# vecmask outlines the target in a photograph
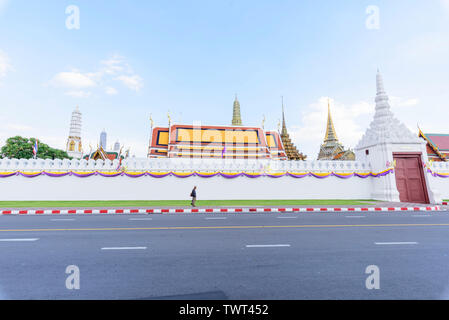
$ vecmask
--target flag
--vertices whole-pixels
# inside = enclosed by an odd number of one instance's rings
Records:
[[[35,143],[33,147],[33,153],[35,159],[37,157],[38,149],[38,141],[36,138]]]
[[[116,170],[117,172],[121,171],[122,168],[123,170],[122,165],[122,155],[121,157],[123,147],[123,145],[119,152],[118,159],[119,159],[119,163],[117,168]]]
[[[117,168],[116,171],[119,172],[122,170],[122,159],[120,156],[119,161],[119,163]]]

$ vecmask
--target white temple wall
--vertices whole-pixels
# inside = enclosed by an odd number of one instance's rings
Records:
[[[428,173],[427,176],[427,183],[430,183],[434,191],[439,194],[442,200],[449,200],[449,176],[446,178],[440,177],[436,177]],[[432,170],[437,173],[449,175],[449,162],[433,162],[431,168]]]
[[[181,178],[170,176],[162,178],[155,178],[148,176],[134,178],[125,176],[111,177],[94,176],[83,178],[74,176],[54,177],[43,175],[32,178],[17,175],[0,179],[0,201],[17,200],[178,200],[189,199],[190,192],[194,185],[198,185],[198,199],[206,200],[235,199],[371,199],[371,184],[373,179],[385,179],[369,177],[365,179],[357,177],[343,179],[333,176],[322,179],[314,177],[295,178],[287,176],[276,178],[267,177],[249,178],[245,176],[229,179],[219,176],[208,178],[195,177]],[[291,172],[304,172],[325,173],[333,171],[337,173],[370,172],[369,166],[365,163],[353,161],[266,161],[242,160],[189,159],[130,159],[123,162],[129,172],[140,172],[144,171],[155,172],[190,172],[194,170],[202,172],[261,172],[265,171],[271,173],[290,171]],[[54,172],[87,172],[91,171],[112,172],[116,170],[118,163],[109,161],[62,160],[32,160],[0,159],[0,173],[20,171],[28,174],[41,171]]]
[[[267,177],[251,178],[245,176],[229,179],[219,176],[208,178],[195,177],[181,178],[171,176],[160,178],[147,176],[136,178],[125,176],[111,177],[93,176],[82,178],[74,176],[54,177],[43,175],[32,178],[16,175],[10,177],[0,178],[0,201],[27,200],[178,200],[189,199],[190,192],[194,185],[198,185],[198,199],[206,200],[253,199],[366,199],[387,200],[386,195],[394,194],[394,190],[389,190],[395,183],[394,173],[381,177],[372,177],[364,178],[354,177],[343,179],[333,176],[322,179],[314,177],[295,178],[287,176],[276,178]],[[196,171],[205,173],[213,172],[282,173],[288,171],[294,173],[312,172],[317,173],[335,172],[340,174],[357,172],[359,173],[380,172],[386,169],[386,161],[392,161],[392,156],[380,159],[379,155],[392,155],[392,150],[376,150],[381,146],[375,146],[368,156],[359,154],[358,158],[363,161],[282,161],[195,159],[129,159],[123,162],[128,172],[189,172]],[[44,171],[57,173],[70,171],[82,173],[95,171],[104,172],[115,172],[118,166],[118,161],[48,160],[0,159],[0,175],[18,171],[28,174]],[[449,178],[435,177],[426,172],[426,182],[430,190],[444,199],[449,199]],[[436,172],[449,174],[449,163],[434,163],[432,169]]]
[[[357,160],[366,162],[370,164],[374,172],[380,172],[387,168],[387,162],[393,163],[393,153],[392,146],[388,144],[377,144],[377,145],[366,147],[362,149],[356,149],[356,158]],[[395,176],[393,172],[383,179],[372,180],[371,194],[370,198],[375,200],[399,202],[399,193],[396,186]],[[369,154],[365,154],[367,150]]]
[[[267,177],[254,178],[242,177],[228,179],[221,177],[203,178],[199,177],[179,178],[171,176],[163,178],[154,178],[150,177],[132,178],[124,176],[110,178],[98,176],[83,178],[69,176],[58,178],[43,176],[32,178],[14,176],[0,181],[0,201],[27,200],[181,200],[187,200],[194,185],[198,187],[198,200],[271,199],[370,199],[370,178],[364,179],[359,178],[341,179],[334,177],[322,179],[307,177],[298,179],[290,177],[273,178]]]
[[[428,159],[426,149],[426,144],[423,140],[416,143],[382,143],[360,149],[356,149],[356,159],[365,163],[370,163],[373,171],[378,172],[383,170],[387,166],[387,162],[393,163],[393,153],[421,153],[421,159],[422,163],[427,163]],[[394,172],[383,179],[373,180],[371,199],[377,200],[399,202],[399,193],[396,186],[396,178]],[[445,179],[440,177],[435,178],[424,170],[424,175],[430,203],[441,203],[442,198],[447,199],[441,194],[440,189],[449,188],[449,179]],[[368,149],[368,155],[366,152]]]

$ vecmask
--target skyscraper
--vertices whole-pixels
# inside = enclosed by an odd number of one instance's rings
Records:
[[[105,151],[107,148],[107,132],[106,134],[105,130],[104,128],[100,135],[100,145]]]

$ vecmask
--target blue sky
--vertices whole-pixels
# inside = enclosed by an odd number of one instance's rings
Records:
[[[204,125],[231,124],[233,96],[238,93],[244,125],[260,126],[265,115],[265,129],[276,129],[281,115],[280,96],[284,96],[288,128],[297,147],[312,159],[316,158],[325,130],[327,96],[330,97],[337,135],[345,146],[354,147],[371,120],[374,111],[375,77],[377,67],[381,69],[394,114],[415,132],[417,123],[427,132],[449,133],[447,122],[449,94],[449,0],[345,1],[309,1],[229,0],[159,1],[85,0],[59,1],[0,0],[0,119],[4,125],[0,128],[0,145],[8,137],[18,134],[29,137],[36,137],[55,147],[65,148],[71,112],[78,104],[83,114],[83,140],[85,147],[97,144],[102,128],[108,132],[108,146],[117,140],[131,148],[131,154],[144,157],[148,146],[150,113],[157,125],[166,125],[168,109],[174,122],[190,123],[200,120]],[[80,30],[66,29],[66,7],[74,4],[80,9]],[[379,29],[368,29],[366,8],[371,5],[379,7]]]

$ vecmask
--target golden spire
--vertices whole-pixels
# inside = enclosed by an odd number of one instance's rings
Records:
[[[284,106],[283,96],[281,97],[282,99],[282,132],[281,130],[282,135],[286,135],[287,133],[286,123],[285,119]]]
[[[338,141],[333,122],[330,110],[330,100],[328,97],[328,117],[327,124],[326,133],[324,141],[325,143],[331,141]]]
[[[285,114],[284,109],[283,96],[282,98],[282,130],[280,134],[280,136],[286,155],[289,160],[305,160],[307,157],[298,151],[296,147],[292,142],[288,133],[286,125]],[[280,126],[280,121],[279,123],[279,128]]]
[[[235,126],[241,126],[242,124],[240,108],[240,104],[237,97],[237,93],[235,96],[235,100],[233,106],[233,114],[232,125]]]

